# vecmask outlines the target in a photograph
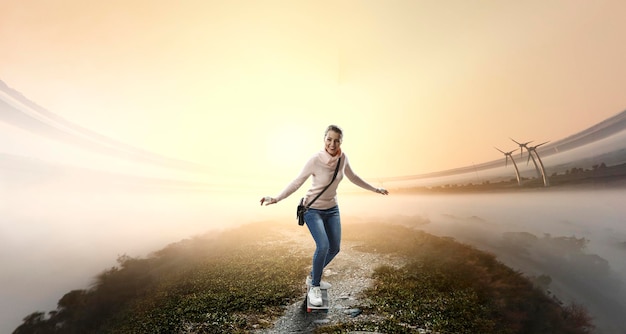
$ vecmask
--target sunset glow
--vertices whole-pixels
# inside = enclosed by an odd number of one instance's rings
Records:
[[[320,132],[331,122],[345,127],[345,147],[360,174],[373,177],[407,175],[447,169],[498,158],[494,145],[506,146],[509,136],[539,140],[556,140],[623,110],[626,103],[621,87],[626,87],[624,25],[620,15],[626,9],[621,2],[592,3],[581,1],[471,4],[459,1],[437,3],[354,1],[302,2],[206,1],[172,5],[142,1],[95,3],[69,0],[39,3],[8,1],[0,12],[0,42],[2,46],[0,78],[45,108],[73,122],[127,144],[175,158],[214,165],[216,175],[242,176],[295,174],[304,159],[322,146]]]
[[[308,229],[296,227],[295,210],[310,181],[277,205],[260,206],[259,198],[276,195],[297,176],[311,156],[323,148],[325,127],[334,123],[343,129],[342,151],[348,155],[351,169],[373,186],[388,189],[391,196],[379,196],[344,179],[337,194],[346,223],[420,221],[417,227],[460,241],[492,241],[495,246],[508,244],[500,236],[509,232],[591,239],[588,250],[610,264],[617,275],[604,277],[626,284],[623,189],[604,191],[593,189],[569,194],[555,187],[524,189],[518,193],[405,195],[406,187],[430,187],[456,191],[457,184],[488,186],[538,176],[538,171],[510,138],[547,144],[541,148],[554,154],[541,157],[550,173],[584,170],[594,173],[605,163],[625,167],[626,81],[626,1],[552,0],[507,1],[425,0],[198,0],[168,1],[1,0],[0,7],[0,265],[0,332],[10,332],[30,311],[54,309],[64,292],[91,285],[93,276],[115,264],[116,255],[144,256],[178,240],[250,223],[281,222],[306,235]],[[599,301],[593,311],[603,325],[623,324],[623,310]],[[555,142],[609,119],[607,127],[572,141],[560,152]],[[590,281],[593,286],[577,295],[598,297],[601,287],[609,298],[624,301],[624,293]],[[516,173],[495,148],[515,152],[521,172]],[[563,271],[563,277],[553,276],[556,287],[568,280],[578,288],[579,276]],[[584,269],[600,278],[602,271]],[[572,262],[566,256],[557,263]]]

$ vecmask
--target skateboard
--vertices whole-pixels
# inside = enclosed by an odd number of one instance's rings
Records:
[[[322,302],[323,302],[321,306],[317,306],[313,305],[309,302],[308,293],[311,288],[312,287],[307,287],[306,302],[306,309],[307,313],[316,312],[323,312],[328,313],[329,307],[330,307],[329,302],[328,290],[326,289],[321,289],[322,297]]]

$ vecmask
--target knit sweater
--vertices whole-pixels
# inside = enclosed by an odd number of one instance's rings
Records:
[[[355,174],[350,165],[348,158],[343,152],[333,157],[323,149],[311,157],[307,162],[298,176],[275,198],[277,202],[286,198],[299,189],[310,176],[312,176],[312,184],[305,196],[305,206],[314,198],[329,184],[332,179],[338,159],[341,157],[341,164],[335,180],[329,187],[311,206],[311,208],[318,209],[328,209],[337,205],[337,188],[344,175],[353,183],[358,186],[367,190],[374,191],[378,190]]]

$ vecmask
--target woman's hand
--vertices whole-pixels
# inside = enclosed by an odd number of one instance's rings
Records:
[[[265,196],[267,197],[263,197],[260,201],[260,203],[262,206],[265,202],[266,207],[268,205],[277,203],[276,199],[268,196]]]
[[[377,187],[376,192],[383,195],[388,195],[389,193],[386,189],[382,188],[378,188]]]

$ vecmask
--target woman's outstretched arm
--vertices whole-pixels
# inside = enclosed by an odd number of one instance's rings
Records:
[[[289,183],[281,193],[275,197],[266,196],[261,199],[260,202],[261,205],[265,204],[266,205],[274,204],[286,198],[300,188],[309,177],[313,171],[314,158],[311,158],[306,164],[297,177],[290,183]]]
[[[387,195],[390,193],[386,189],[382,188],[377,188],[373,186],[364,180],[355,173],[352,169],[347,158],[346,157],[345,171],[344,173],[349,180],[356,185],[364,189],[369,190],[383,195]]]

